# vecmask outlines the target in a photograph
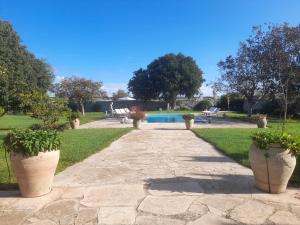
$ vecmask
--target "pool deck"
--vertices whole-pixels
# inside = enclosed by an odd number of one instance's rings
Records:
[[[50,194],[36,198],[21,198],[18,191],[0,191],[0,225],[7,225],[236,225],[254,224],[271,225],[300,225],[300,188],[289,188],[286,193],[274,195],[261,192],[255,188],[252,171],[248,168],[242,166],[218,151],[210,144],[197,137],[190,130],[176,129],[166,129],[166,123],[162,128],[157,129],[157,124],[144,124],[143,129],[134,130],[118,139],[105,149],[72,166],[55,176],[53,190]],[[176,124],[176,127],[183,128],[183,124]],[[106,123],[102,121],[93,125]]]
[[[256,124],[242,122],[232,121],[226,119],[215,117],[217,118],[212,118],[212,123],[196,123],[194,124],[194,128],[257,128]],[[106,119],[92,122],[80,126],[80,128],[84,129],[85,128],[121,128],[132,127],[132,123],[122,124],[120,123],[120,119],[112,118],[108,119]],[[151,130],[154,129],[185,129],[185,125],[183,122],[173,123],[151,123],[143,122],[141,125],[141,129]]]

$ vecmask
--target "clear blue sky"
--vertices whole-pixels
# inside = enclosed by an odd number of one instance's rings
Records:
[[[119,87],[124,88],[131,77],[133,71],[150,63],[153,59],[170,52],[176,53],[181,52],[194,58],[201,69],[205,72],[204,77],[208,82],[214,80],[218,75],[217,62],[230,54],[234,54],[238,48],[239,42],[244,40],[251,32],[251,26],[262,24],[266,22],[281,23],[285,21],[294,25],[300,22],[300,0],[171,0],[93,0],[68,1],[64,0],[18,0],[0,0],[0,18],[11,22],[30,51],[44,59],[54,68],[55,74],[59,77],[65,77],[73,75],[83,76],[90,79],[103,81],[105,88],[110,92]]]

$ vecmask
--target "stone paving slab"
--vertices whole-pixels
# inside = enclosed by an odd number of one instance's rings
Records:
[[[271,225],[300,224],[300,188],[289,188],[286,193],[277,195],[262,193],[254,187],[254,180],[251,170],[240,165],[216,150],[213,146],[198,138],[190,131],[179,129],[151,129],[147,128],[130,132],[113,143],[109,147],[79,163],[70,167],[55,177],[53,190],[50,194],[37,198],[20,198],[17,191],[0,191],[0,225],[113,225],[129,224],[134,225],[170,225],[200,225],[251,224],[266,224]]]

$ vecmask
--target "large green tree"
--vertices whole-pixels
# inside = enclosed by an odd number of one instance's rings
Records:
[[[197,65],[192,57],[187,57],[180,53],[178,54],[167,54],[155,60],[148,65],[146,70],[140,69],[134,73],[134,77],[129,82],[128,87],[129,91],[133,93],[134,97],[137,98],[146,100],[159,98],[164,100],[170,104],[173,109],[176,104],[176,98],[179,94],[190,98],[197,94],[204,80],[202,76],[203,72]]]
[[[57,97],[65,98],[66,99],[71,103],[77,103],[80,108],[83,115],[85,114],[85,109],[84,104],[98,97],[106,97],[107,95],[105,91],[101,90],[102,84],[102,82],[95,82],[91,80],[86,79],[72,76],[74,77],[67,78],[60,81],[59,83],[55,84],[55,86],[54,91]]]
[[[17,110],[20,108],[21,100],[20,96],[24,93],[28,93],[34,90],[44,93],[50,88],[54,77],[52,70],[49,65],[42,60],[36,58],[33,54],[28,51],[21,41],[20,38],[11,25],[7,22],[0,20],[0,95],[0,105],[2,113],[0,115],[4,115],[8,110]]]

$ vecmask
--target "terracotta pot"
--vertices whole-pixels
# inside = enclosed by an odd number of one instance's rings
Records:
[[[193,128],[194,123],[194,119],[186,119],[185,122],[186,129],[190,130],[191,129]]]
[[[135,119],[134,118],[133,123],[134,128],[139,129],[140,129],[141,120],[137,120]]]
[[[74,129],[78,129],[80,125],[80,121],[78,118],[72,121],[71,122],[71,128]]]
[[[269,150],[265,151],[258,148],[254,142],[250,147],[249,156],[250,163],[254,174],[256,185],[256,187],[266,192],[275,193],[281,193],[286,191],[287,185],[296,165],[296,157],[287,150],[283,149],[279,144],[275,144],[271,145]]]
[[[21,154],[16,153],[12,153],[10,157],[11,161],[12,169],[14,173],[18,183],[20,191],[23,197],[36,197],[44,195],[50,192],[55,172],[59,159],[60,151],[58,150],[56,151],[40,152],[37,156],[25,157]]]
[[[258,118],[257,123],[258,128],[266,128],[267,126],[267,117],[265,116],[263,117]]]

